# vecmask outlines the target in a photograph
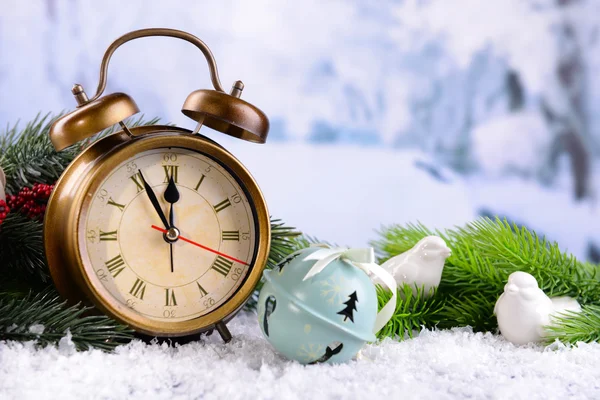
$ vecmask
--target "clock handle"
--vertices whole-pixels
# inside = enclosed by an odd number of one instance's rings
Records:
[[[265,143],[269,129],[268,117],[258,108],[240,98],[245,85],[240,81],[235,81],[230,93],[226,93],[222,86],[213,54],[205,43],[194,35],[179,30],[164,28],[149,28],[130,32],[120,37],[111,44],[106,51],[101,62],[99,82],[95,95],[89,99],[82,86],[77,84],[73,87],[72,92],[78,104],[76,110],[56,120],[50,129],[49,136],[56,150],[61,150],[80,141],[88,138],[98,132],[118,123],[125,132],[133,136],[123,121],[127,118],[139,112],[139,108],[132,98],[123,93],[114,93],[100,98],[106,88],[109,62],[116,49],[126,42],[139,38],[157,36],[178,38],[194,44],[205,56],[209,69],[211,80],[215,90],[196,90],[187,97],[182,108],[184,114],[197,122],[197,130],[203,125],[240,139],[256,143]]]
[[[98,99],[102,94],[106,88],[108,67],[111,58],[116,49],[126,42],[143,37],[160,36],[178,38],[189,42],[193,44],[202,51],[207,61],[210,73],[212,83],[215,89],[220,92],[225,92],[221,84],[218,73],[216,62],[212,53],[207,45],[201,40],[192,34],[178,30],[166,28],[150,28],[132,31],[118,38],[109,46],[104,55],[101,63],[100,72],[100,78],[96,94],[89,100],[85,99],[80,105],[86,104]]]

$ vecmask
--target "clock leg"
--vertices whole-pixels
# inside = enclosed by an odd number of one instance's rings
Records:
[[[230,342],[232,338],[232,335],[223,321],[219,321],[215,326],[215,327],[217,331],[220,335],[223,341],[226,343]]]

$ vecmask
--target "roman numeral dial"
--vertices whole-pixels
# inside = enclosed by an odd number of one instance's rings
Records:
[[[206,177],[203,173],[194,188],[195,191],[198,191],[200,188],[203,182]]]
[[[240,234],[239,230],[235,230],[237,231],[222,231],[222,241],[239,241],[240,239]]]
[[[198,282],[196,282],[198,290],[199,290],[201,298],[207,295],[208,295],[208,293],[206,289]]]
[[[177,306],[177,302],[174,290],[172,289],[166,288],[165,291],[165,306]]]
[[[218,273],[226,277],[229,273],[233,265],[233,261],[230,260],[222,256],[217,256],[211,267],[211,269],[212,269]]]
[[[175,183],[178,183],[179,170],[179,166],[173,165],[164,165],[163,168],[164,174],[164,178],[163,183],[168,183],[171,176],[173,177]]]
[[[147,284],[142,280],[140,278],[136,278],[135,282],[134,283],[129,292],[129,293],[135,297],[139,298],[141,300],[145,299],[144,298],[145,293]]]
[[[109,260],[105,263],[106,267],[112,276],[115,278],[125,269],[125,263],[121,255],[122,254],[119,254],[113,258]]]
[[[121,162],[94,183],[94,189],[86,194],[89,205],[80,222],[82,259],[90,262],[86,271],[99,296],[111,296],[105,304],[122,305],[118,310],[135,321],[145,318],[167,324],[193,320],[214,312],[234,297],[255,265],[258,239],[253,199],[248,196],[250,192],[233,173],[234,169],[198,152],[175,147],[143,151]],[[177,235],[166,237],[171,224],[178,231]]]
[[[215,205],[213,205],[213,207],[216,213],[218,213],[226,209],[231,206],[231,202],[230,202],[229,198],[227,198],[223,200]]]
[[[144,190],[143,180],[139,172],[137,172],[137,173],[131,176],[130,178],[134,183],[136,187],[136,192],[138,193]]]
[[[110,197],[107,203],[107,204],[118,208],[121,212],[124,210],[125,206],[126,205],[122,204],[116,202],[111,198]]]
[[[117,230],[108,232],[105,232],[101,230],[99,230],[99,240],[102,241],[117,241],[117,237],[118,233]]]

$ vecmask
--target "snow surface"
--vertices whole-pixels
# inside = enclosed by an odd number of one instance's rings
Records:
[[[218,399],[279,399],[428,398],[432,399],[473,398],[549,399],[554,398],[600,398],[600,344],[583,344],[570,348],[555,344],[549,348],[538,346],[515,347],[498,335],[473,333],[467,328],[448,331],[422,332],[416,339],[403,342],[385,341],[378,345],[368,345],[363,349],[361,359],[346,364],[306,366],[286,360],[275,352],[260,333],[255,314],[241,314],[229,324],[235,339],[230,344],[224,345],[216,334],[202,341],[174,347],[136,342],[119,347],[113,355],[99,351],[73,352],[63,343],[58,347],[36,350],[33,343],[0,342],[0,399],[182,399],[195,398]]]

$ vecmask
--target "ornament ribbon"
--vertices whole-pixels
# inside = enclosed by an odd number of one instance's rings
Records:
[[[392,297],[378,313],[375,321],[374,330],[374,334],[383,328],[392,317],[395,311],[397,295],[396,282],[392,275],[375,263],[374,248],[353,249],[343,248],[335,248],[322,244],[318,244],[310,247],[320,247],[322,248],[307,256],[303,261],[317,261],[307,273],[303,280],[306,280],[316,275],[322,271],[332,262],[337,259],[344,261],[366,272],[368,275],[373,274],[383,282],[392,292]]]

